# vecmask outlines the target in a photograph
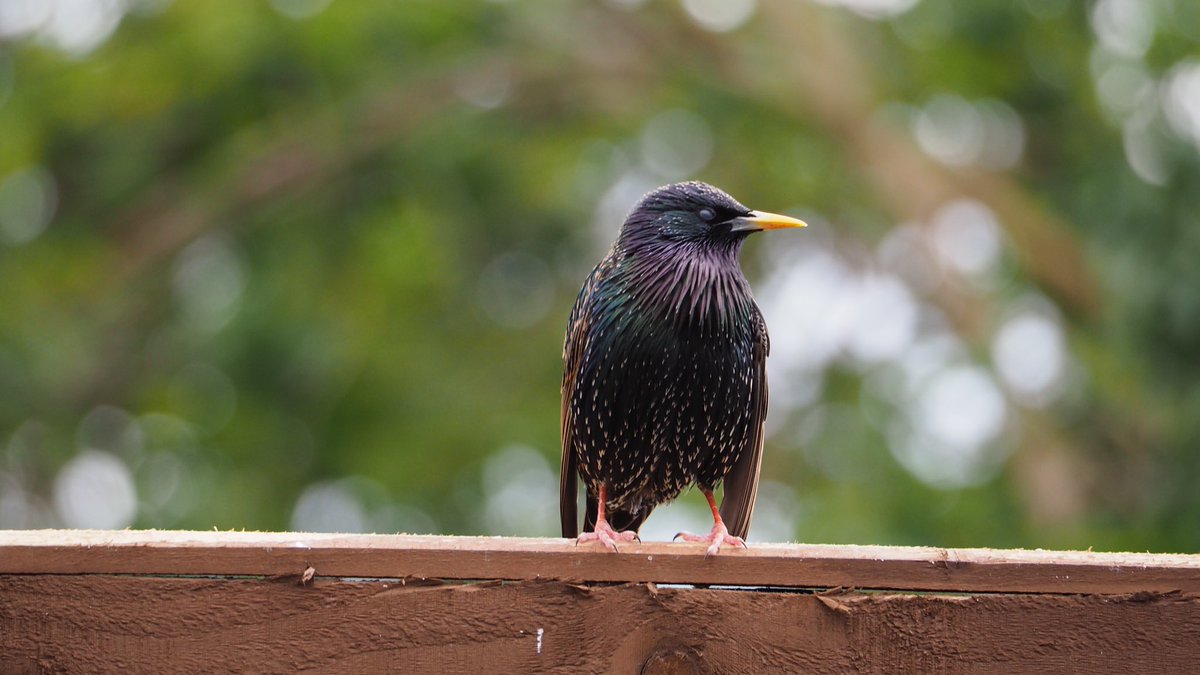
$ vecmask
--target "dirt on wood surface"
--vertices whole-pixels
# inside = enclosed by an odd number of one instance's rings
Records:
[[[217,579],[52,575],[0,575],[0,673],[79,672],[190,673],[318,671],[356,673],[628,672],[804,673],[885,672],[1196,672],[1200,629],[1200,597],[1183,593],[1147,593],[1099,596],[995,594],[973,596],[778,592],[654,587],[648,584],[586,585],[551,582],[415,585],[369,581]]]

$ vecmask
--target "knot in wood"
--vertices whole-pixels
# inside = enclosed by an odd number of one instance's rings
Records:
[[[680,646],[659,646],[647,658],[640,671],[641,675],[697,675],[704,672],[699,654],[695,650]]]

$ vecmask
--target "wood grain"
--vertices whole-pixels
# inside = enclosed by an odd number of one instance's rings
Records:
[[[1096,596],[1006,594],[970,596],[784,592],[658,588],[649,584],[583,586],[554,581],[431,585],[317,580],[311,585],[276,580],[44,575],[0,575],[0,672],[275,673],[303,671],[361,673],[620,672],[806,672],[1195,672],[1200,632],[1200,598],[1179,593]]]
[[[764,587],[845,588],[921,591],[1109,594],[1180,591],[1200,594],[1200,556],[1179,554],[1109,553],[906,547],[760,544],[705,559],[702,545],[666,543],[629,544],[616,553],[562,539],[236,532],[34,530],[0,532],[0,574],[103,574],[300,576],[311,566],[318,577],[521,580],[542,579],[585,582],[644,582]]]

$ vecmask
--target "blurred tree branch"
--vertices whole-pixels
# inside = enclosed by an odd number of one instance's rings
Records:
[[[732,62],[738,69],[734,77],[752,84],[767,97],[788,108],[803,107],[851,152],[863,174],[871,179],[877,191],[897,219],[927,222],[933,211],[950,200],[965,194],[989,205],[1007,231],[1016,254],[1027,272],[1067,309],[1089,319],[1102,310],[1095,277],[1086,260],[1078,236],[1006,175],[968,167],[951,170],[924,155],[909,138],[875,119],[880,107],[874,75],[858,56],[855,39],[832,17],[833,12],[810,4],[776,0],[763,3],[764,26],[774,54],[787,56],[774,62],[791,74],[780,78],[777,72],[766,73],[746,57]]]

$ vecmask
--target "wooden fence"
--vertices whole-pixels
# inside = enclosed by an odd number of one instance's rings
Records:
[[[0,672],[298,672],[402,673],[647,672],[1200,672],[1200,555],[758,544],[705,559],[701,545],[661,543],[629,544],[616,554],[558,539],[178,531],[0,531]]]

